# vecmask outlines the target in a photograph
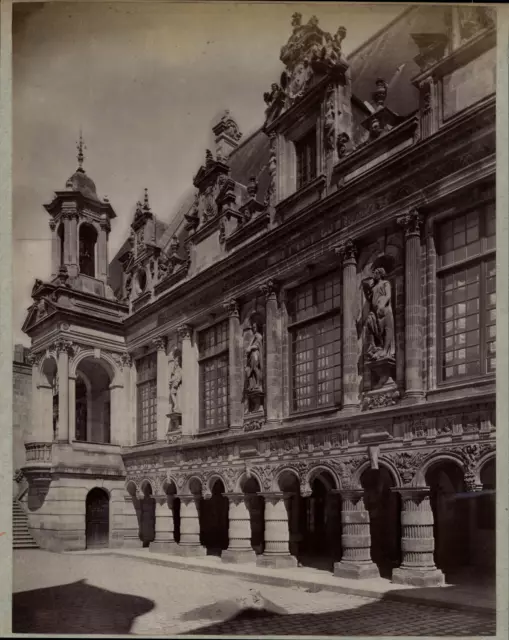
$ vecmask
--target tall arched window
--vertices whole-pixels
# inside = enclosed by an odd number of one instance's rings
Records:
[[[59,256],[60,254],[60,265],[64,265],[64,227],[63,223],[61,223],[58,228],[59,245],[60,251]]]
[[[79,234],[79,267],[80,273],[87,275],[91,277],[95,277],[95,253],[97,238],[97,232],[94,227],[85,223],[80,225]]]

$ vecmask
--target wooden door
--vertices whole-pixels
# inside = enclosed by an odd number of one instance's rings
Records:
[[[87,495],[86,508],[86,544],[87,548],[109,547],[109,498],[106,492],[101,489],[94,489]]]

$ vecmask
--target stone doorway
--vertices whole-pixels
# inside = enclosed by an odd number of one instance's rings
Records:
[[[88,494],[86,498],[86,548],[104,548],[109,546],[109,497],[106,491],[100,488],[94,488]]]
[[[370,517],[371,554],[372,561],[378,566],[381,577],[390,578],[393,569],[401,565],[401,512],[400,497],[398,493],[391,490],[396,484],[391,472],[383,466],[378,469],[366,469],[361,476],[361,484],[364,490],[364,503]]]
[[[447,460],[437,463],[429,468],[425,475],[426,481],[430,489],[430,500],[434,521],[435,555],[435,565],[444,572],[447,581],[456,580],[453,576],[457,576],[458,572],[464,571],[464,567],[470,564],[469,557],[469,540],[470,500],[465,499],[465,490],[463,472],[459,465]]]

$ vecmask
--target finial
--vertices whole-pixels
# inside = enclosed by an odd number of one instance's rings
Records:
[[[79,140],[77,144],[78,154],[77,153],[78,165],[79,165],[78,170],[84,172],[83,166],[84,158],[84,149],[86,149],[86,146],[84,145],[82,133],[81,129],[80,128],[80,133]]]
[[[150,211],[149,198],[148,194],[148,190],[146,187],[144,190],[144,195],[143,210],[146,211]]]

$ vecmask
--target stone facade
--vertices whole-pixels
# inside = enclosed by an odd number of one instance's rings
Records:
[[[24,463],[25,459],[25,449],[24,444],[26,433],[30,430],[32,399],[31,394],[32,388],[31,375],[32,371],[28,359],[29,353],[29,349],[21,345],[15,345],[13,361],[13,469],[16,471],[20,469]]]
[[[137,204],[129,238],[106,272],[107,238],[115,213],[84,172],[81,145],[78,170],[47,207],[54,236],[53,280],[36,283],[24,330],[32,337],[33,418],[23,473],[27,479],[31,529],[43,547],[80,548],[97,544],[139,546],[192,556],[215,550],[225,562],[255,561],[262,566],[293,566],[322,558],[337,575],[356,579],[390,572],[395,582],[429,586],[443,583],[445,575],[469,564],[489,566],[493,556],[493,510],[495,442],[494,273],[495,96],[489,86],[473,103],[465,99],[466,77],[457,86],[446,78],[495,47],[491,12],[480,8],[467,38],[461,8],[432,8],[440,33],[422,33],[431,8],[416,8],[406,15],[409,31],[397,45],[394,24],[386,29],[414,76],[370,77],[370,65],[361,73],[355,55],[347,60],[341,54],[344,26],[333,35],[295,13],[290,38],[281,51],[283,76],[264,97],[267,106],[263,128],[246,141],[229,111],[214,127],[216,152],[208,151],[193,181],[195,191],[170,225],[163,225],[151,209],[148,194]],[[459,95],[453,115],[445,115],[441,95],[454,85]],[[104,490],[106,508],[91,500],[91,488]],[[376,38],[364,51],[378,66]],[[90,260],[96,243],[97,265]]]

